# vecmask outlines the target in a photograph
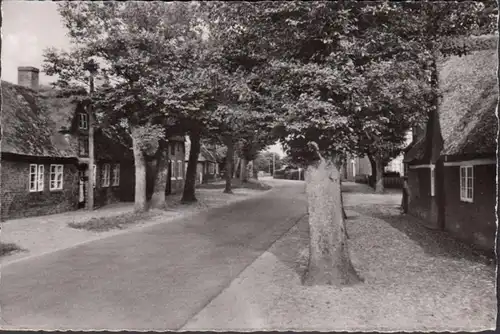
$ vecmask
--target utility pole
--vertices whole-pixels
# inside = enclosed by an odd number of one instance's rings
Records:
[[[97,70],[97,65],[92,59],[84,65],[85,70],[88,70],[90,74],[89,78],[90,94],[90,102],[88,106],[88,116],[89,138],[88,136],[89,144],[89,157],[88,172],[87,205],[87,210],[94,210],[94,166],[95,162],[94,141],[94,116],[93,112],[92,99],[94,91],[94,76]]]

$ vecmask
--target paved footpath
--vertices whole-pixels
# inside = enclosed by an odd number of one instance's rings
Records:
[[[218,295],[248,266],[294,225],[306,212],[303,182],[271,180],[274,189],[260,196],[188,218],[157,225],[106,238],[3,266],[1,271],[0,300],[2,329],[66,329],[83,330],[87,329],[170,330],[179,329]]]

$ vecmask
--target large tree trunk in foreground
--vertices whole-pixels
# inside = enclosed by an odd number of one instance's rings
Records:
[[[304,285],[348,285],[357,283],[362,281],[354,269],[349,256],[345,223],[342,214],[341,203],[340,174],[334,163],[322,159],[317,163],[309,167],[306,174],[306,191],[308,202],[310,237],[310,255],[308,269],[303,279]]]
[[[166,206],[166,196],[165,196],[168,173],[167,156],[167,151],[164,145],[161,142],[157,155],[156,172],[154,186],[153,194],[151,200],[151,208],[164,209]]]
[[[227,146],[226,167],[225,179],[226,181],[225,186],[224,193],[228,193],[230,194],[234,193],[232,191],[231,182],[233,171],[232,172],[233,163],[234,149],[234,145],[231,136],[227,136],[224,141],[226,146]]]
[[[240,169],[240,181],[243,182],[248,182],[247,162],[246,158],[241,158]]]
[[[378,193],[383,193],[384,191],[383,175],[384,167],[382,162],[379,158],[375,158],[376,169],[375,188],[375,192]]]
[[[188,165],[185,178],[185,181],[181,203],[192,203],[197,201],[195,194],[196,182],[196,174],[198,159],[201,147],[200,140],[201,140],[199,132],[192,132],[190,135],[190,143],[191,141],[189,156]]]
[[[146,182],[146,164],[144,154],[141,149],[139,142],[141,138],[138,138],[137,132],[134,127],[131,134],[133,145],[134,162],[135,170],[135,187],[134,212],[142,212],[147,211]]]

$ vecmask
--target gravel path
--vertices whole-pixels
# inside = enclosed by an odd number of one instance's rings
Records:
[[[495,327],[496,311],[495,269],[457,244],[413,226],[417,223],[410,218],[399,213],[400,194],[394,191],[383,195],[377,195],[360,185],[348,184],[344,199],[347,206],[349,243],[353,264],[366,282],[350,287],[305,287],[300,284],[300,278],[306,269],[308,256],[308,223],[306,217],[249,267],[220,295],[186,325],[184,330],[275,330],[380,331],[471,331],[491,329]]]

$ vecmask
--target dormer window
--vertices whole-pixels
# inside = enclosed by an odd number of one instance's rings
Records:
[[[79,128],[84,130],[88,129],[88,115],[85,113],[80,113],[78,118],[79,120]]]

